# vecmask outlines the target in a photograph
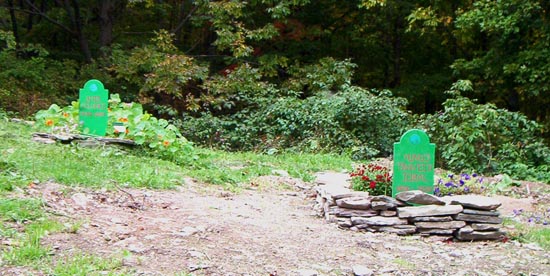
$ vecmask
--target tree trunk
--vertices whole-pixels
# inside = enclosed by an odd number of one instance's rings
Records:
[[[114,10],[114,5],[113,1],[109,0],[101,0],[99,4],[99,22],[100,28],[99,39],[100,47],[102,48],[110,46],[113,40],[113,34],[114,18],[113,14]]]
[[[16,46],[16,50],[20,49],[19,48],[20,43],[20,39],[18,31],[17,20],[15,14],[13,3],[13,0],[8,0],[8,5],[10,13],[10,18],[12,25],[12,30],[15,40]]]
[[[64,1],[65,8],[72,22],[74,29],[76,35],[78,40],[81,51],[84,57],[85,62],[91,63],[92,57],[87,38],[86,37],[83,32],[82,27],[83,26],[80,12],[80,8],[76,0],[69,0]]]

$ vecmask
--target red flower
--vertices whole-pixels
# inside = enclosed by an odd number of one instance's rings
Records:
[[[375,181],[371,181],[370,184],[370,189],[375,189],[376,185],[376,182]]]
[[[369,180],[369,177],[367,176],[362,176],[362,180],[367,181]]]

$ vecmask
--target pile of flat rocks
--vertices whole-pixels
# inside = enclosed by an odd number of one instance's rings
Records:
[[[399,235],[415,234],[426,235],[440,235],[454,237],[459,240],[464,241],[501,239],[506,234],[501,230],[502,224],[502,219],[496,209],[502,204],[493,198],[476,195],[466,195],[448,196],[439,198],[421,191],[409,191],[398,193],[394,198],[387,196],[371,196],[364,192],[352,191],[345,187],[330,185],[319,185],[317,189],[317,199],[316,210],[328,221],[338,223],[339,227],[359,231],[384,232],[395,233]]]

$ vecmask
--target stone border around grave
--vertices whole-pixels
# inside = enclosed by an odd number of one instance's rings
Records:
[[[462,241],[493,240],[502,239],[506,234],[502,229],[502,219],[497,209],[502,204],[493,198],[476,195],[470,195],[450,196],[439,198],[418,190],[398,193],[395,198],[387,196],[371,196],[364,192],[356,192],[349,189],[349,183],[342,181],[338,183],[329,183],[325,180],[316,182],[320,184],[316,188],[317,195],[315,209],[320,216],[324,217],[326,221],[337,223],[340,228],[361,231],[394,233],[400,235],[418,234],[426,236],[431,235],[447,236]]]
[[[60,134],[38,133],[33,133],[32,136],[33,136],[32,140],[38,142],[48,144],[55,143],[58,141],[62,143],[67,143],[75,142],[82,146],[94,146],[108,144],[117,144],[127,146],[135,146],[136,144],[133,140],[114,138],[101,137],[80,135],[76,134]]]

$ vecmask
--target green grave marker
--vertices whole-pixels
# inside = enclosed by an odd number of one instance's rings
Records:
[[[86,82],[84,86],[80,91],[79,96],[79,120],[81,125],[81,129],[83,132],[91,135],[104,136],[106,133],[108,118],[108,90],[104,89],[103,84],[98,80],[93,79]]]
[[[394,143],[394,165],[393,172],[392,195],[394,198],[397,193],[410,190],[420,190],[433,195],[434,181],[435,145],[429,141],[429,138],[424,131],[416,129],[412,129],[403,134],[399,143]]]

